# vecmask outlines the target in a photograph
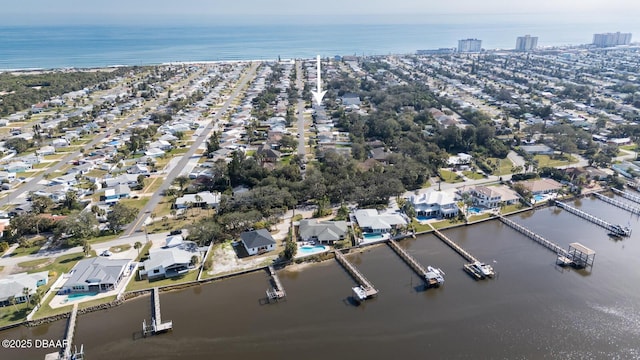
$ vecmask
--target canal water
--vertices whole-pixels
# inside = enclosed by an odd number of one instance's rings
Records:
[[[462,270],[464,259],[431,234],[401,241],[400,245],[423,264],[442,268],[446,273],[446,284],[438,289],[423,290],[419,279],[387,245],[378,245],[347,256],[380,291],[378,297],[356,307],[349,299],[354,282],[335,260],[278,271],[288,296],[287,300],[274,304],[263,304],[268,282],[267,272],[258,272],[180,291],[161,294],[162,318],[173,321],[174,332],[146,338],[141,338],[142,319],[150,319],[150,297],[138,298],[113,309],[78,316],[76,343],[84,345],[87,358],[96,359],[313,359],[383,359],[416,357],[446,359],[640,359],[640,224],[637,217],[599,200],[582,199],[570,204],[613,223],[630,224],[635,231],[629,239],[611,239],[605,230],[563,210],[552,207],[509,217],[514,221],[565,247],[572,242],[579,242],[596,251],[595,265],[589,270],[563,269],[555,266],[555,254],[495,220],[467,227],[445,230],[445,234],[481,260],[492,264],[498,273],[495,279],[476,282]],[[22,327],[3,332],[1,338],[62,339],[65,322],[60,321],[31,329]],[[1,359],[42,359],[46,350],[0,350]]]

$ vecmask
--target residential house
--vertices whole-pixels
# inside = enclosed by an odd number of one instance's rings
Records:
[[[127,168],[127,173],[131,174],[142,175],[150,175],[150,172],[148,167],[144,165],[140,164],[135,164],[128,169]]]
[[[104,199],[105,203],[109,204],[117,202],[123,198],[129,198],[131,191],[128,185],[124,184],[118,184],[111,188],[105,189],[104,195]]]
[[[153,158],[162,156],[162,155],[166,153],[162,150],[158,148],[148,148],[144,153],[145,155]]]
[[[454,194],[443,191],[430,191],[417,195],[412,195],[409,200],[413,205],[417,216],[422,217],[439,217],[451,218],[457,216],[459,211]]]
[[[149,252],[149,259],[143,262],[143,268],[139,273],[140,277],[152,280],[180,276],[188,272],[189,270],[194,268],[192,261],[192,256],[197,256],[197,252],[185,250],[180,246],[168,248],[152,249]]]
[[[515,191],[508,187],[504,185],[500,185],[498,186],[492,186],[491,188],[493,192],[499,194],[501,199],[501,205],[510,205],[519,202],[520,197]]]
[[[351,106],[355,105],[356,106],[360,106],[361,102],[360,98],[357,94],[351,93],[345,93],[341,98],[342,104],[345,106]]]
[[[3,276],[0,280],[0,306],[6,306],[11,305],[11,299],[14,298],[16,303],[23,303],[27,301],[29,296],[33,295],[39,287],[47,284],[48,278],[48,271],[29,274],[25,272]],[[29,289],[28,296],[25,292],[24,288]]]
[[[344,240],[348,231],[348,225],[346,221],[319,221],[315,219],[308,219],[299,221],[298,234],[302,241],[315,241],[324,244],[332,244],[337,241]]]
[[[106,178],[104,180],[105,185],[106,183],[106,187],[114,187],[119,184],[125,184],[131,187],[132,186],[137,186],[138,184],[138,178],[137,180],[138,175],[134,174],[122,174],[116,177]]]
[[[158,141],[151,142],[148,146],[148,148],[157,148],[164,151],[170,151],[173,147],[169,141],[161,140],[156,140]]]
[[[494,188],[485,186],[474,186],[476,187],[471,187],[468,191],[471,197],[473,205],[480,206],[487,208],[496,208],[500,206],[502,201],[501,193],[497,192]]]
[[[247,231],[240,234],[240,238],[242,243],[246,249],[249,255],[254,255],[263,253],[271,251],[275,249],[276,242],[271,235],[266,229],[258,229],[260,230]]]
[[[553,148],[552,150],[549,146],[542,144],[538,144],[534,145],[528,145],[520,146],[520,149],[529,154],[534,155],[553,155],[554,153]]]
[[[562,188],[562,184],[552,179],[546,178],[541,178],[543,179],[530,180],[519,182],[526,188],[534,195],[542,194],[547,193],[556,192]]]
[[[58,139],[53,139],[51,145],[55,148],[57,149],[58,148],[68,147],[70,145],[69,140],[68,140],[64,138],[56,138]]]
[[[270,145],[266,144],[263,145],[257,149],[256,154],[260,155],[262,157],[263,161],[273,163],[277,162],[280,158],[281,157],[281,153],[279,151],[272,149]]]
[[[46,145],[37,150],[36,149],[36,154],[40,156],[43,156],[52,155],[56,153],[56,148],[50,145]]]
[[[54,202],[58,202],[62,201],[66,198],[66,194],[69,189],[69,186],[65,184],[58,184],[56,185],[50,186],[39,190],[34,193],[35,195],[48,197],[54,201]]]
[[[376,209],[362,209],[360,210],[356,210],[354,214],[359,227],[365,232],[372,233],[388,233],[393,229],[407,224],[407,221],[399,214],[385,214],[387,213],[380,214]]]
[[[175,208],[182,209],[186,208],[190,205],[192,207],[202,207],[217,208],[220,202],[221,196],[220,192],[214,192],[205,191],[195,194],[185,194],[184,196],[177,198],[174,204]]]
[[[15,173],[4,171],[0,171],[0,182],[10,182],[16,179]]]
[[[24,172],[32,169],[32,165],[26,163],[22,161],[14,161],[5,166],[5,170],[10,173],[13,173]]]
[[[101,257],[92,258],[80,260],[73,268],[69,274],[69,277],[58,294],[63,294],[79,292],[89,292],[96,293],[108,291],[116,289],[122,279],[129,275],[132,268],[132,260],[126,259],[112,259]]]

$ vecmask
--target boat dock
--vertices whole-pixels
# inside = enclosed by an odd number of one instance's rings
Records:
[[[515,230],[526,236],[557,254],[567,257],[568,254],[567,251],[560,247],[559,245],[548,240],[528,229],[508,219],[501,215],[499,215],[499,220],[506,225]]]
[[[84,358],[84,353],[83,346],[81,346],[80,351],[72,351],[72,346],[73,340],[75,333],[75,328],[77,321],[78,303],[74,303],[71,314],[68,321],[62,348],[59,353],[50,353],[45,356],[45,360],[66,360],[75,359],[80,360]]]
[[[420,263],[398,244],[395,240],[389,238],[388,242],[389,246],[394,250],[407,265],[423,279],[428,286],[437,286],[441,284],[434,277],[429,275],[429,271],[423,267]]]
[[[604,228],[614,235],[625,236],[630,236],[631,232],[631,229],[617,225],[612,224],[604,220],[587,213],[574,207],[562,202],[556,200],[555,205],[569,212],[593,223]]]
[[[434,230],[434,234],[441,240],[457,252],[468,261],[474,263],[479,261],[478,259],[473,256],[461,247],[447,237],[439,231],[438,230]]]
[[[626,192],[613,188],[610,189],[614,192],[614,193],[623,197],[633,202],[638,203],[640,204],[640,196],[639,196]]]
[[[353,288],[355,295],[361,300],[362,300],[376,296],[378,292],[373,286],[356,267],[349,262],[346,258],[339,250],[335,250],[334,252],[336,260],[341,264],[354,279],[359,285],[359,287]]]
[[[155,287],[152,292],[152,319],[150,325],[146,325],[146,320],[143,320],[143,335],[145,336],[148,334],[153,334],[153,335],[173,329],[172,321],[162,322],[160,305],[159,288]]]
[[[267,296],[270,301],[274,300],[276,301],[286,297],[286,293],[283,286],[280,281],[277,275],[273,266],[268,266],[269,276],[270,274],[272,284],[272,288],[266,291]]]
[[[640,208],[632,206],[631,205],[609,197],[601,194],[599,193],[594,193],[595,196],[599,199],[610,204],[630,212],[635,215],[640,215]]]

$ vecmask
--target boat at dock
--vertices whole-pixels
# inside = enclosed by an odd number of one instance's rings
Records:
[[[367,299],[367,293],[365,289],[361,286],[356,286],[358,287],[353,287],[352,289],[354,296],[355,299],[359,301],[363,301]]]
[[[487,278],[492,278],[495,274],[495,273],[491,265],[486,264],[478,261],[472,263],[464,265],[464,270],[470,274],[474,278],[479,280]]]
[[[433,266],[428,266],[427,269],[427,273],[426,271],[425,277],[430,286],[438,287],[444,284],[445,279],[444,278],[445,273],[441,269],[432,267]]]

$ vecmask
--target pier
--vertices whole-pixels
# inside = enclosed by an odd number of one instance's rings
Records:
[[[640,215],[640,208],[632,206],[631,205],[624,202],[622,202],[618,200],[610,198],[604,195],[598,193],[594,193],[595,196],[599,199],[610,204],[630,212],[635,215]]]
[[[613,188],[610,189],[614,192],[614,193],[623,197],[633,202],[638,203],[640,204],[640,196],[639,196],[626,192]]]
[[[341,264],[360,286],[353,288],[354,294],[360,300],[364,300],[376,296],[378,292],[373,286],[356,267],[349,262],[346,258],[339,250],[335,250],[334,252],[336,260]]]
[[[447,237],[439,231],[438,230],[434,230],[434,234],[441,240],[457,252],[468,261],[473,263],[478,262],[480,261],[461,247]]]
[[[68,321],[62,348],[59,353],[50,353],[45,356],[45,360],[68,360],[72,359],[76,360],[80,360],[84,358],[84,353],[83,346],[81,346],[80,351],[72,351],[72,346],[73,340],[75,333],[75,328],[77,320],[78,304],[79,303],[75,303]]]
[[[562,248],[558,245],[548,240],[528,229],[508,219],[501,215],[499,215],[499,219],[502,223],[526,236],[557,254],[563,256],[568,257],[568,252]]]
[[[143,335],[145,336],[149,334],[153,335],[173,329],[172,321],[162,322],[160,305],[159,288],[155,287],[152,292],[152,318],[150,326],[146,324],[146,320],[143,320]]]
[[[272,284],[272,288],[266,291],[267,296],[270,301],[274,300],[275,301],[286,297],[286,293],[277,275],[273,266],[268,266],[269,276],[270,274]]]
[[[395,240],[389,238],[388,242],[389,246],[394,250],[407,265],[423,279],[428,286],[437,286],[441,285],[444,280],[440,275],[441,281],[438,280],[438,276],[432,271],[431,272],[426,269],[413,257],[401,247],[399,245]]]
[[[587,213],[574,207],[562,202],[556,200],[555,205],[569,212],[593,223],[604,228],[610,232],[610,234],[617,236],[630,236],[631,232],[630,228],[612,224],[604,220]]]
[[[486,264],[481,262],[476,258],[469,253],[460,246],[451,240],[439,231],[434,228],[434,234],[441,240],[457,252],[468,261],[471,263],[463,265],[464,270],[471,275],[474,279],[479,280],[493,277],[495,273],[491,265]]]

